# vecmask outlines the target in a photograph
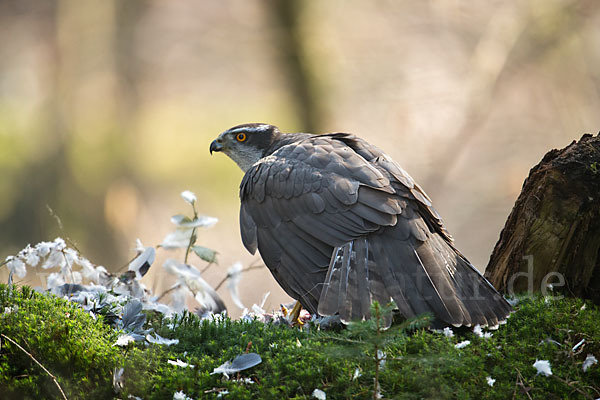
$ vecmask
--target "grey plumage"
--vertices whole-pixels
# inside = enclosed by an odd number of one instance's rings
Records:
[[[246,172],[240,186],[240,224],[243,243],[252,254],[257,250],[282,288],[311,312],[323,315],[339,314],[343,321],[369,318],[371,301],[386,303],[393,299],[402,315],[409,318],[428,311],[446,323],[454,325],[495,325],[506,318],[511,309],[509,305],[454,246],[453,241],[427,195],[400,166],[376,147],[353,135],[342,133],[318,135],[280,133],[276,127],[264,124],[248,124],[230,128],[211,144],[211,151],[223,151],[240,165]]]

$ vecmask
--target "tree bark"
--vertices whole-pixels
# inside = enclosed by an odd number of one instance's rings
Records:
[[[581,139],[560,150],[555,149],[547,153],[539,164],[532,168],[495,247],[485,273],[486,278],[501,292],[512,293],[546,291],[548,283],[558,287],[563,287],[568,294],[592,299],[596,304],[600,304],[600,135],[585,134]]]

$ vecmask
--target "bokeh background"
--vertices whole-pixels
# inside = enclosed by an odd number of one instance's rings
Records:
[[[0,0],[0,255],[2,259],[29,244],[59,236],[69,239],[87,258],[116,272],[133,256],[136,237],[147,245],[158,244],[173,227],[168,217],[189,210],[178,194],[186,188],[198,194],[200,213],[220,218],[216,227],[199,233],[199,243],[219,251],[219,265],[208,269],[205,278],[215,285],[236,260],[248,265],[258,260],[242,247],[238,227],[238,186],[243,173],[223,155],[208,156],[209,143],[221,131],[243,122],[269,122],[285,131],[352,132],[381,147],[414,176],[432,198],[462,250],[482,271],[529,170],[550,148],[563,147],[586,132],[597,132],[600,127],[600,3],[596,0],[496,0],[473,2],[461,0],[304,0],[141,1],[137,0]],[[265,269],[246,273],[240,287],[242,300],[249,306],[271,290],[267,309],[289,300]],[[144,282],[156,291],[171,284],[159,262],[168,256],[182,256],[158,250],[158,260]],[[219,290],[234,315],[238,312],[224,287]],[[0,273],[3,282],[8,277],[4,268]]]

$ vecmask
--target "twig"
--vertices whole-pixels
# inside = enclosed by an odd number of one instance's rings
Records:
[[[264,266],[265,265],[262,264],[258,265],[252,265],[243,269],[240,273],[244,273],[255,269],[260,269],[264,267]],[[218,291],[221,286],[231,277],[228,273],[216,286],[213,290]]]
[[[587,399],[593,399],[593,397],[592,396],[573,385],[571,384],[574,382],[569,382],[555,375],[553,375],[551,376],[568,386],[575,390],[581,394]]]
[[[69,262],[68,257],[67,259],[64,249],[60,251],[63,256],[64,259],[66,264],[68,267],[70,274],[72,283],[75,283],[72,267]]]
[[[197,229],[198,228],[194,227],[190,236],[190,239],[185,253],[184,262],[187,266],[188,263],[188,258],[192,247],[196,240],[196,235]]]
[[[58,388],[63,398],[63,399],[68,400],[63,390],[59,384],[55,376],[46,369],[39,361],[34,358],[32,354],[31,354],[15,341],[9,337],[4,334],[0,334],[1,336],[12,343],[16,346],[22,351],[26,354],[37,364],[51,377]]]
[[[198,227],[193,227],[189,242],[185,252],[184,263],[188,265],[188,259],[190,251],[196,240],[197,228]],[[194,221],[198,220],[198,215],[197,211],[195,207],[195,202],[191,203],[194,215],[193,220]]]
[[[120,275],[121,275],[127,271],[125,270],[129,268],[127,267],[142,253],[137,253],[125,264],[120,266],[116,271],[115,274]],[[157,246],[158,247],[161,245]]]
[[[72,248],[75,250],[81,255],[82,253],[78,247],[77,246],[75,242],[68,237],[65,237],[64,239],[66,244],[67,244]]]
[[[518,386],[519,374],[517,374],[515,381],[514,389],[512,399],[514,400],[516,397],[517,388]]]
[[[163,292],[157,299],[156,301],[158,302],[159,301],[166,295],[171,292],[181,287],[181,284],[177,284]]]
[[[518,374],[517,377],[517,381],[515,385],[515,391],[513,394],[513,399],[516,392],[516,388],[520,383],[520,385],[524,392],[527,396],[529,400],[533,400],[532,399],[525,386],[523,377],[518,368],[515,368]]]
[[[599,391],[596,387],[587,385],[585,386],[584,387],[584,388],[588,388],[591,389],[596,392],[597,395],[600,396],[600,389]]]
[[[47,204],[46,203],[46,207],[51,217],[55,218],[56,221],[60,231],[64,231],[63,225],[61,219],[55,214],[53,209]]]
[[[202,274],[204,274],[211,266],[215,264],[213,261],[209,262],[200,272]]]

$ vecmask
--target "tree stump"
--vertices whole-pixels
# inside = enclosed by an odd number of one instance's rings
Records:
[[[549,284],[562,288],[568,294],[592,299],[596,304],[600,304],[600,133],[595,136],[586,134],[579,140],[560,150],[554,149],[547,153],[539,164],[532,168],[494,249],[485,273],[486,278],[501,292],[512,293],[545,291]]]

